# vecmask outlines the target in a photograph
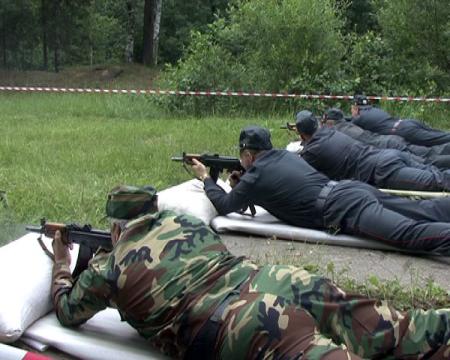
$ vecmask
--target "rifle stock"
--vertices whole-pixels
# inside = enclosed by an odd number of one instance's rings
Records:
[[[280,129],[285,129],[289,131],[297,132],[296,126],[295,123],[292,123],[286,122],[286,124],[280,126]]]

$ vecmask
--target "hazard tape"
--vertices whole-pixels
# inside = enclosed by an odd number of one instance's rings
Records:
[[[0,86],[0,91],[38,92],[74,93],[93,93],[116,94],[170,95],[179,96],[220,96],[243,97],[283,98],[302,99],[333,100],[351,100],[355,97],[351,95],[320,95],[306,94],[284,93],[251,92],[235,91],[196,91],[174,90],[146,89],[112,89],[90,88],[69,88],[47,87],[30,87],[8,86]],[[445,98],[437,97],[431,98],[427,97],[397,96],[366,96],[370,100],[392,101],[407,102],[425,102],[450,103],[450,98]]]

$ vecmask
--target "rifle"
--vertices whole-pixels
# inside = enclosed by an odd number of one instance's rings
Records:
[[[54,256],[46,247],[42,240],[41,236],[44,235],[53,239],[57,230],[61,232],[62,236],[66,238],[69,244],[74,243],[79,244],[79,251],[76,265],[73,272],[73,277],[77,277],[83,270],[87,268],[88,262],[99,248],[103,248],[108,251],[111,251],[113,247],[110,232],[94,229],[88,224],[83,225],[73,224],[67,224],[47,222],[44,217],[41,221],[40,226],[26,226],[26,230],[39,233],[40,234],[38,241],[46,254],[54,261]]]
[[[230,172],[234,171],[245,172],[245,170],[242,166],[239,159],[235,157],[225,156],[221,156],[217,154],[212,155],[208,154],[190,154],[183,152],[182,156],[176,156],[171,158],[172,161],[183,162],[183,165],[188,172],[189,172],[185,165],[193,165],[193,159],[198,160],[206,166],[210,168],[210,175],[212,179],[216,182],[221,172],[227,170]]]
[[[281,125],[280,128],[281,129],[287,129],[288,131],[292,131],[297,132],[297,129],[295,124],[293,123],[286,122],[286,124],[285,125]]]
[[[190,173],[186,165],[193,165],[193,159],[195,159],[202,163],[206,166],[210,168],[210,175],[214,182],[218,180],[220,173],[227,169],[230,172],[235,171],[239,171],[241,174],[245,172],[245,169],[243,168],[239,159],[235,157],[225,156],[221,156],[217,154],[212,155],[208,154],[191,154],[183,152],[182,156],[177,156],[171,157],[171,161],[183,162],[183,166],[188,173]],[[256,213],[254,205],[249,205],[250,211],[253,217]]]

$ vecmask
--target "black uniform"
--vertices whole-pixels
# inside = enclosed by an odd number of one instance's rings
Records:
[[[321,128],[314,133],[311,138],[304,146],[301,155],[310,165],[333,180],[354,179],[379,187],[408,190],[450,191],[450,172],[441,172],[437,168],[415,162],[408,153],[392,149],[379,149],[362,143],[336,130],[327,128]]]
[[[335,129],[365,144],[374,146],[381,149],[395,149],[413,154],[415,161],[435,166],[443,170],[450,169],[450,144],[437,145],[430,147],[421,146],[408,143],[405,139],[397,135],[382,135],[364,129],[349,121],[336,121],[334,127]]]
[[[360,106],[359,115],[353,119],[354,123],[364,129],[381,134],[388,135],[398,135],[404,138],[407,142],[418,145],[427,146],[432,146],[441,144],[450,143],[450,133],[434,129],[416,120],[410,119],[400,119],[392,117],[391,115],[381,109],[370,106]]]
[[[227,194],[210,178],[205,179],[205,192],[221,216],[239,210],[251,204],[259,205],[283,221],[295,226],[314,228],[339,228],[343,233],[367,236],[403,248],[432,251],[442,254],[450,255],[450,198],[443,198],[428,200],[412,200],[388,195],[367,184],[356,181],[345,180],[336,183],[317,171],[297,155],[284,150],[269,150],[261,154],[241,178],[241,180],[233,190]]]

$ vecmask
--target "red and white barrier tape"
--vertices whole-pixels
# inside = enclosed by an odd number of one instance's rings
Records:
[[[284,98],[308,99],[331,100],[352,100],[354,96],[348,95],[322,95],[304,94],[282,93],[251,92],[235,91],[195,91],[173,90],[147,89],[111,89],[89,88],[69,88],[47,87],[30,87],[8,86],[0,86],[0,91],[40,92],[80,93],[101,93],[124,94],[172,95],[189,96],[223,96],[246,97]],[[423,102],[450,103],[450,98],[433,97],[435,98],[421,97],[380,96],[366,96],[370,100],[394,101],[407,102]]]

